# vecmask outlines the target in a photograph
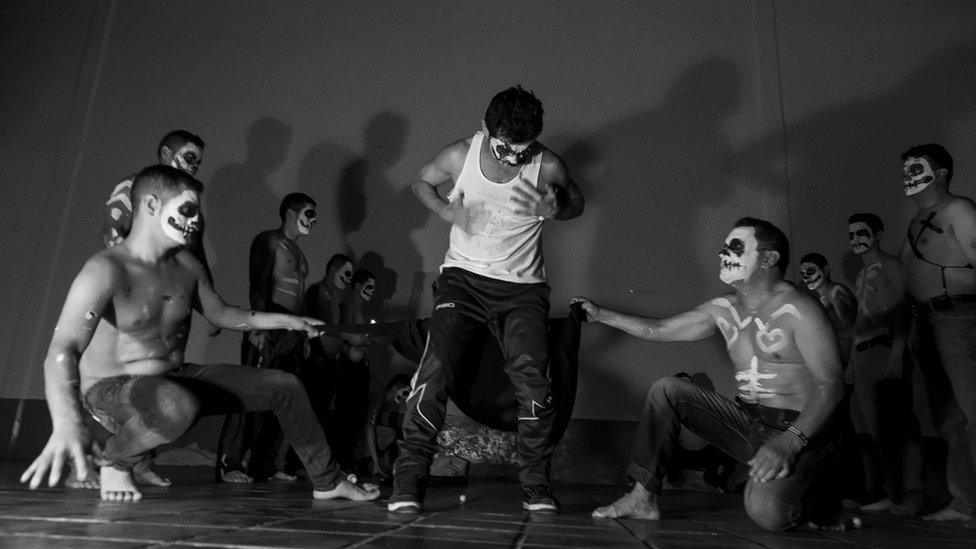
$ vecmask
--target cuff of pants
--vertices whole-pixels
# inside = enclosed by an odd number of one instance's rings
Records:
[[[153,458],[154,452],[149,452],[127,457],[117,457],[105,452],[101,445],[97,444],[92,444],[92,460],[94,464],[100,467],[109,466],[122,471],[130,471],[137,465],[145,461],[149,461]]]
[[[628,469],[628,478],[641,485],[653,494],[660,494],[663,486],[661,479],[652,471],[643,466],[636,463],[631,463]]]
[[[956,498],[954,498],[950,503],[948,507],[951,509],[966,515],[972,518],[976,518],[976,510],[973,506],[962,501]]]

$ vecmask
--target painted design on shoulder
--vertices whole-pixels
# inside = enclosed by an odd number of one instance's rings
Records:
[[[739,381],[738,390],[743,399],[749,402],[755,402],[760,399],[769,398],[776,395],[773,391],[764,387],[761,381],[775,379],[778,375],[774,373],[763,374],[759,370],[759,364],[758,357],[753,356],[751,360],[749,369],[736,372],[735,378],[738,383]]]
[[[93,320],[97,316],[94,310],[92,309],[87,309],[84,314],[85,319],[88,320]]]
[[[759,317],[754,320],[757,327],[756,338],[756,343],[763,352],[768,353],[772,353],[783,349],[789,342],[786,332],[780,328],[774,328],[770,329],[769,325],[764,322]],[[798,319],[802,319],[802,315],[794,305],[787,303],[782,306],[770,315],[770,319],[773,320],[784,315],[792,315]]]
[[[723,335],[727,343],[727,347],[731,347],[738,339],[740,330],[746,327],[752,321],[752,317],[748,315],[745,319],[740,318],[738,311],[727,298],[721,297],[711,300],[712,304],[726,309],[729,311],[735,325],[730,324],[728,320],[722,316],[716,317],[716,323]]]

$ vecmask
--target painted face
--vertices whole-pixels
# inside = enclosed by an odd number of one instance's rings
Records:
[[[375,280],[371,279],[367,279],[362,286],[359,294],[363,301],[369,302],[373,296],[375,292],[376,285]]]
[[[755,237],[755,229],[751,227],[737,227],[732,230],[726,239],[723,248],[719,251],[720,263],[720,279],[727,284],[748,279],[758,269],[760,261],[758,246],[758,242]]]
[[[191,143],[186,143],[178,149],[173,154],[170,161],[172,167],[179,169],[185,173],[195,176],[202,161],[203,153],[198,145]]]
[[[350,263],[346,263],[334,274],[334,284],[337,289],[344,290],[350,286],[353,274],[353,265]]]
[[[387,398],[389,402],[399,404],[405,402],[409,396],[410,392],[410,387],[406,385],[398,385],[390,388]]]
[[[801,279],[808,289],[813,290],[817,290],[823,284],[825,279],[824,274],[820,267],[814,263],[806,262],[800,263],[800,269]]]
[[[903,167],[903,183],[904,191],[906,196],[911,196],[924,190],[934,181],[935,177],[934,171],[926,158],[922,157],[910,157],[905,160]]]
[[[316,212],[313,205],[305,204],[296,217],[296,223],[299,234],[307,236],[316,222]]]
[[[511,166],[518,166],[523,164],[534,154],[536,147],[536,141],[524,143],[509,143],[490,135],[489,143],[489,147],[495,159],[501,163]]]
[[[200,217],[199,197],[196,192],[185,188],[182,193],[172,198],[163,206],[160,217],[160,222],[164,233],[168,237],[181,245],[187,244],[194,239],[199,229]]]
[[[849,232],[848,232],[850,247],[853,253],[859,255],[864,253],[875,247],[877,240],[873,232],[865,222],[857,222],[849,225]]]

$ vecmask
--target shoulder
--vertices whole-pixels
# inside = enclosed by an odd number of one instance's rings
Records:
[[[556,153],[544,146],[542,146],[540,165],[540,176],[544,177],[555,183],[558,183],[565,180],[567,175],[568,171],[562,158]]]
[[[174,255],[174,261],[182,268],[196,276],[205,276],[205,271],[202,264],[198,258],[186,248],[182,248]]]
[[[776,293],[771,313],[772,318],[791,316],[799,320],[810,318],[825,318],[824,310],[819,300],[809,292],[798,288],[790,282],[782,281],[780,286]]]
[[[275,245],[281,238],[280,233],[275,229],[270,229],[257,234],[252,241],[252,245]]]
[[[943,212],[950,218],[953,223],[967,220],[971,222],[976,222],[976,204],[970,198],[956,195],[952,195],[943,208]]]
[[[126,276],[125,262],[127,257],[120,246],[114,246],[100,251],[87,260],[79,272],[77,279],[86,285],[94,287],[101,287],[114,288],[120,286]]]
[[[714,298],[699,305],[696,309],[701,311],[706,312],[712,316],[719,316],[726,312],[737,312],[740,304],[739,296],[734,293],[728,293]]]

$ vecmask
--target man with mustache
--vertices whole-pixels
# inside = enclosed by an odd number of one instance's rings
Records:
[[[179,438],[202,415],[247,411],[273,410],[308,468],[316,499],[374,500],[378,493],[360,489],[341,478],[322,431],[315,420],[303,387],[293,375],[281,371],[222,364],[201,365],[186,363],[184,358],[191,306],[221,328],[240,330],[294,330],[313,337],[319,333],[321,324],[314,319],[286,314],[251,311],[228,305],[214,291],[200,261],[185,248],[199,230],[201,184],[191,176],[169,166],[159,165],[143,169],[134,180],[131,196],[134,207],[131,232],[123,241],[92,256],[76,277],[68,293],[44,363],[46,397],[52,420],[52,432],[44,449],[20,477],[34,490],[46,479],[51,488],[59,482],[65,461],[73,462],[82,481],[91,473],[85,455],[91,448],[99,471],[102,500],[134,502],[143,498],[132,477],[133,468],[155,448]]]
[[[912,299],[913,331],[916,335],[913,352],[925,377],[934,422],[948,446],[946,478],[952,500],[946,507],[922,518],[935,521],[973,521],[976,516],[976,269],[976,206],[971,199],[951,193],[948,186],[953,176],[953,157],[940,145],[932,143],[911,147],[903,153],[903,191],[918,209],[909,226],[900,255],[905,271],[907,290]]]
[[[838,456],[840,425],[834,412],[844,395],[841,364],[834,332],[821,305],[810,295],[782,278],[789,261],[789,246],[785,234],[769,222],[749,217],[738,220],[720,252],[720,277],[733,291],[676,316],[662,319],[625,314],[601,306],[586,297],[573,297],[570,303],[580,303],[590,321],[602,323],[649,341],[696,341],[721,332],[735,370],[738,392],[734,401],[678,377],[660,378],[650,389],[635,438],[629,476],[635,482],[631,491],[616,501],[593,512],[595,518],[630,518],[657,520],[661,517],[660,497],[662,481],[673,458],[680,428],[685,426],[726,453],[751,467],[744,495],[746,513],[764,529],[782,531],[810,521],[822,527],[836,524],[840,500],[835,482],[840,479],[831,468]]]

